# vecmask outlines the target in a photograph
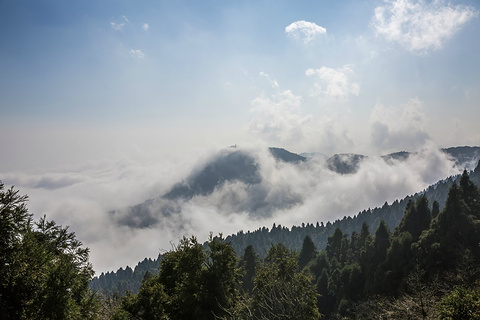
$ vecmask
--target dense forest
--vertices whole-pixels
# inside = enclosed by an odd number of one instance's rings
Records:
[[[377,226],[365,219],[357,232],[341,228],[341,220],[331,224],[297,227],[306,231],[299,249],[291,249],[291,243],[281,242],[281,232],[288,229],[278,226],[267,232],[278,237],[272,239],[266,254],[260,254],[253,244],[247,243],[239,258],[233,243],[234,237],[211,236],[205,244],[198,243],[195,237],[184,238],[170,251],[162,255],[159,261],[145,259],[140,265],[157,272],[144,272],[137,294],[128,290],[124,296],[88,289],[93,270],[88,260],[88,252],[69,230],[43,218],[35,223],[25,204],[26,198],[12,188],[7,190],[0,183],[0,312],[5,319],[320,319],[480,319],[480,191],[474,182],[480,171],[478,166],[470,176],[466,171],[458,178],[446,180],[427,190],[407,199],[402,216],[394,229],[381,215]],[[319,247],[307,230],[334,228],[332,233],[326,236],[325,246]],[[449,185],[444,201],[428,199],[429,192],[438,192]],[[136,274],[132,269],[126,268],[118,277]],[[355,216],[367,216],[374,215],[375,209]]]

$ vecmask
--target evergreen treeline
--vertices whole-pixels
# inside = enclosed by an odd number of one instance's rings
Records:
[[[129,293],[118,301],[118,306],[113,312],[113,319],[319,319],[322,314],[331,319],[477,319],[480,315],[480,192],[465,171],[458,182],[451,185],[444,208],[440,212],[437,205],[431,207],[425,194],[408,201],[404,215],[398,226],[392,231],[383,219],[372,235],[367,223],[363,223],[360,232],[345,233],[338,227],[328,239],[325,249],[318,252],[311,237],[305,236],[300,253],[290,250],[282,243],[272,245],[264,259],[259,257],[252,246],[247,246],[242,257],[238,259],[231,244],[220,237],[210,238],[206,247],[199,244],[195,238],[184,238],[176,248],[163,256],[158,274],[145,277],[137,295]]]
[[[397,227],[391,229],[383,218],[372,233],[367,222],[363,222],[359,231],[347,232],[337,227],[327,238],[325,248],[318,250],[312,237],[305,235],[300,251],[292,250],[282,243],[272,244],[264,257],[257,254],[253,245],[248,245],[239,259],[230,241],[213,235],[206,244],[199,244],[195,237],[183,238],[175,248],[162,256],[158,273],[145,272],[137,294],[129,292],[123,297],[88,290],[88,282],[94,273],[88,259],[88,252],[69,230],[43,218],[35,223],[25,206],[26,196],[21,196],[12,188],[5,191],[0,183],[0,309],[2,319],[114,319],[118,320],[141,319],[318,319],[324,316],[328,319],[480,319],[480,191],[466,171],[450,187],[442,211],[437,200],[430,205],[426,192],[408,200],[404,214]],[[141,266],[151,266],[156,262],[146,259]],[[123,274],[132,276],[136,271],[127,268]],[[479,172],[478,166],[472,177]]]
[[[319,250],[326,248],[328,237],[332,236],[337,228],[345,234],[358,233],[362,230],[362,226],[365,222],[372,230],[376,230],[382,219],[391,231],[398,226],[410,201],[416,201],[420,196],[425,196],[436,212],[444,207],[450,187],[454,182],[459,183],[461,175],[440,181],[421,192],[403,199],[395,201],[391,204],[385,203],[382,207],[365,210],[352,217],[344,217],[333,222],[311,224],[309,223],[289,228],[274,224],[272,228],[263,227],[251,232],[240,231],[227,237],[225,241],[230,242],[238,256],[242,254],[247,246],[251,246],[260,257],[265,258],[272,244],[282,242],[289,250],[300,251],[304,239],[308,235]],[[111,294],[116,293],[122,295],[128,290],[133,293],[137,293],[146,272],[157,273],[161,255],[156,260],[146,259],[138,264],[133,270],[129,267],[119,269],[115,272],[102,273],[91,281],[90,287],[95,290]],[[480,185],[480,165],[471,173],[470,178],[475,184]]]
[[[137,265],[133,270],[128,265],[125,269],[121,268],[114,272],[102,273],[98,278],[94,278],[90,283],[90,288],[94,291],[104,294],[118,293],[123,295],[125,292],[129,291],[133,293],[137,293],[140,286],[145,275],[149,273],[156,274],[158,271],[160,265],[161,255],[159,255],[157,259],[153,260],[150,258],[146,258],[137,264]]]

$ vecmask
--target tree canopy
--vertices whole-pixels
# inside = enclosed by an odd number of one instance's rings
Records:
[[[0,313],[4,319],[92,319],[96,317],[96,299],[89,289],[88,284],[94,273],[92,266],[88,260],[89,248],[84,248],[73,232],[69,232],[68,227],[62,227],[44,217],[34,222],[33,215],[28,212],[26,205],[27,197],[19,195],[19,191],[12,188],[5,190],[3,185],[0,181]]]

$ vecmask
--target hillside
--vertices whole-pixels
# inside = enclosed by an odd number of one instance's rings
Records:
[[[431,205],[436,201],[441,209],[444,207],[449,190],[452,184],[460,179],[460,175],[440,181],[420,192],[395,201],[390,204],[386,203],[381,207],[363,210],[352,217],[346,217],[330,222],[319,222],[315,224],[305,224],[289,227],[274,224],[271,228],[263,227],[253,231],[240,231],[235,234],[227,236],[225,241],[230,242],[238,256],[242,255],[247,246],[252,245],[260,257],[265,257],[272,244],[281,242],[290,250],[300,251],[305,236],[310,236],[315,246],[319,249],[324,249],[329,238],[338,227],[346,234],[354,232],[360,232],[363,223],[369,224],[370,230],[376,230],[381,220],[384,220],[391,230],[398,226],[404,214],[407,204],[411,200],[415,201],[418,197],[425,195]],[[134,270],[121,268],[116,272],[103,273],[91,281],[91,289],[109,292],[122,291],[126,289],[136,292],[145,273],[155,271],[159,263],[160,257],[150,263],[139,263]],[[470,175],[471,181],[480,186],[480,163]]]
[[[118,224],[136,228],[146,228],[153,227],[162,220],[181,213],[183,204],[194,198],[209,196],[229,185],[236,185],[242,194],[235,193],[229,197],[234,201],[233,208],[226,209],[241,212],[246,212],[254,218],[271,216],[275,211],[293,208],[303,202],[305,195],[287,186],[277,192],[273,181],[265,181],[262,171],[262,164],[259,159],[258,151],[246,150],[236,147],[223,150],[214,155],[205,163],[196,168],[182,181],[176,183],[163,195],[122,210],[111,210],[110,215]],[[359,154],[337,154],[319,163],[317,158],[307,158],[280,148],[268,148],[268,154],[274,159],[277,164],[273,170],[280,172],[282,165],[300,166],[305,170],[309,170],[308,166],[312,161],[312,167],[318,167],[343,175],[354,175],[369,157]],[[480,157],[480,147],[455,147],[441,150],[460,168],[470,168],[474,166]],[[380,157],[389,166],[395,166],[400,161],[406,161],[413,155],[418,154],[402,151]],[[215,204],[225,210],[222,203]],[[245,200],[235,200],[241,197]],[[272,191],[279,194],[272,195]]]
[[[382,218],[374,231],[363,221],[360,231],[348,233],[337,227],[328,238],[325,248],[318,250],[309,234],[303,238],[301,250],[289,250],[284,243],[271,244],[265,257],[260,257],[252,245],[246,247],[243,255],[237,258],[231,243],[221,236],[211,237],[204,245],[199,244],[194,236],[182,238],[177,246],[162,256],[158,274],[145,275],[137,295],[129,293],[113,306],[116,319],[178,318],[211,319],[320,319],[478,319],[480,295],[479,273],[480,251],[480,191],[471,178],[478,178],[480,163],[470,175],[465,170],[456,183],[451,182],[443,210],[435,201],[431,208],[425,193],[408,202],[398,226],[391,230]],[[274,234],[281,227],[274,227],[269,233]],[[112,298],[103,296],[108,306]]]

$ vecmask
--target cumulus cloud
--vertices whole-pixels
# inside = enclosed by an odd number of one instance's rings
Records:
[[[131,56],[135,58],[142,59],[146,56],[145,55],[142,51],[141,49],[131,49],[129,52]]]
[[[341,150],[346,151],[351,151],[355,145],[355,141],[346,127],[337,119],[333,117],[324,117],[318,122],[316,126],[319,130],[317,145],[319,149],[330,154],[332,154]]]
[[[357,82],[353,82],[351,78],[356,74],[354,72],[350,65],[346,65],[342,67],[335,69],[323,66],[318,69],[309,69],[305,71],[306,76],[319,80],[314,85],[313,95],[323,96],[336,101],[347,101],[350,94],[351,95],[359,96],[360,86]]]
[[[386,0],[384,4],[374,9],[373,25],[378,36],[383,37],[390,41],[396,42],[410,51],[418,53],[425,53],[432,49],[435,50],[440,49],[444,43],[454,35],[468,21],[478,16],[478,11],[471,6],[455,5],[439,0],[434,1],[414,0]]]
[[[253,107],[251,110],[252,117],[249,123],[249,131],[255,135],[260,137],[269,143],[275,145],[283,145],[301,141],[305,138],[305,127],[311,119],[310,115],[302,116],[301,109],[301,104],[302,98],[293,94],[291,90],[285,90],[274,94],[270,97],[266,96],[261,96],[254,99],[252,103]]]
[[[377,149],[384,150],[408,150],[417,148],[425,143],[430,139],[428,134],[424,129],[428,120],[423,110],[423,105],[421,101],[417,99],[412,99],[407,103],[402,105],[398,108],[384,106],[379,100],[375,106],[371,115],[371,135],[372,143]]]
[[[312,22],[309,22],[304,20],[300,20],[292,23],[285,28],[285,33],[289,36],[301,40],[304,44],[308,44],[318,37],[327,33],[326,29]]]

